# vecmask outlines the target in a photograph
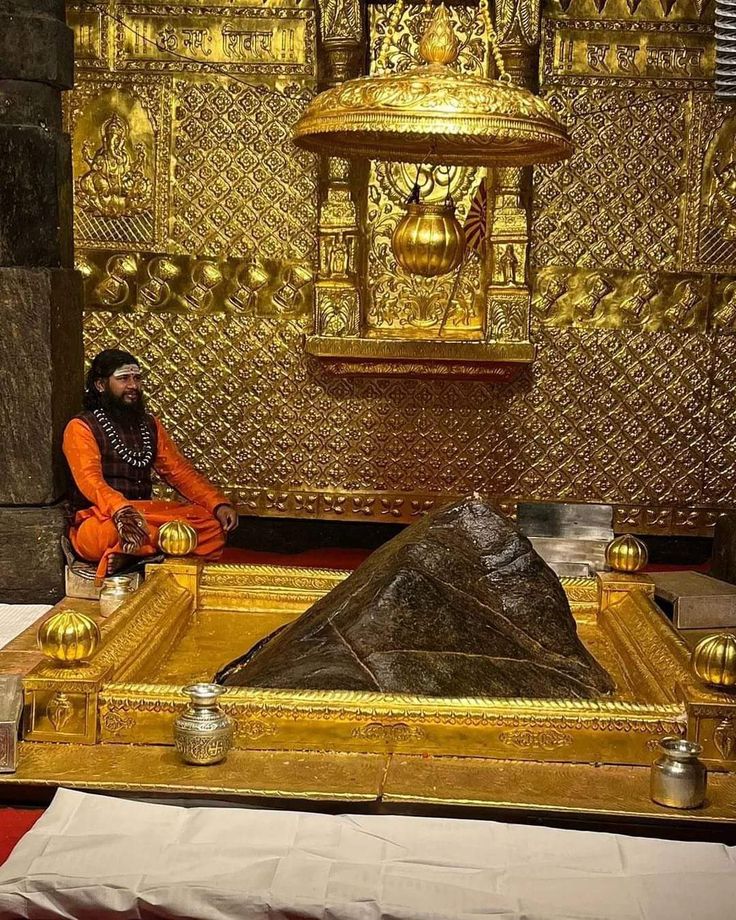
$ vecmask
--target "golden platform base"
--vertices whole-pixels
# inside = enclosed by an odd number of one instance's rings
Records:
[[[0,784],[62,784],[112,790],[393,802],[566,810],[585,810],[653,816],[670,814],[648,801],[648,771],[661,738],[674,734],[701,742],[711,772],[712,803],[697,816],[733,817],[736,758],[736,696],[704,689],[689,672],[687,648],[652,601],[653,583],[645,576],[599,575],[597,579],[562,579],[581,639],[616,681],[614,695],[594,700],[446,699],[341,691],[301,691],[228,688],[221,703],[236,722],[235,747],[224,764],[208,768],[183,765],[173,749],[173,723],[188,701],[180,688],[196,680],[210,679],[217,669],[277,627],[294,618],[348,575],[344,572],[267,566],[207,565],[184,559],[150,567],[146,583],[110,619],[100,619],[94,602],[76,601],[74,605],[98,619],[102,642],[89,663],[68,668],[35,658],[35,628],[29,629],[0,654],[0,669],[27,663],[23,736],[17,773],[0,780]]]

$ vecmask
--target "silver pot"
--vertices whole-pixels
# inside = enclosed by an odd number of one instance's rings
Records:
[[[109,616],[134,593],[135,589],[133,582],[133,578],[129,576],[117,575],[119,576],[111,576],[104,579],[99,598],[101,616],[105,617]]]
[[[686,809],[696,808],[702,805],[705,799],[707,780],[706,766],[697,757],[702,751],[702,745],[674,737],[667,737],[660,742],[661,755],[654,762],[651,769],[650,786],[650,796],[653,801],[671,808]]]
[[[232,744],[234,729],[234,722],[218,705],[217,700],[224,691],[223,687],[216,684],[199,683],[185,687],[184,692],[190,696],[191,702],[184,712],[175,720],[174,727],[175,746],[184,761],[191,764],[206,765],[218,763],[224,759]]]

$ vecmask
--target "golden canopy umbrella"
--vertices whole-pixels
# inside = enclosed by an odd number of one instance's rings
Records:
[[[293,133],[295,143],[309,150],[343,157],[362,157],[393,161],[474,166],[513,166],[555,161],[570,156],[573,147],[565,128],[547,102],[526,89],[513,84],[505,70],[486,0],[479,1],[498,75],[496,79],[460,73],[452,67],[460,48],[444,4],[438,5],[418,49],[424,62],[400,74],[388,73],[354,78],[317,95],[296,124]],[[392,15],[379,60],[384,60],[405,1],[399,0]]]

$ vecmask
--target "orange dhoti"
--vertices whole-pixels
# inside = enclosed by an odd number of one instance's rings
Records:
[[[158,553],[158,530],[164,524],[173,520],[183,520],[197,532],[197,545],[193,552],[196,555],[213,559],[219,557],[225,544],[225,537],[222,527],[214,515],[199,505],[166,501],[133,501],[126,502],[144,517],[150,534],[150,539],[134,552],[124,554],[144,557]],[[108,556],[124,553],[116,527],[111,517],[105,515],[95,506],[77,512],[69,536],[73,547],[78,556],[88,561],[98,562],[97,577],[102,579],[106,574]]]

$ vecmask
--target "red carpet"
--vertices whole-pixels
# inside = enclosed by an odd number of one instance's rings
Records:
[[[43,809],[0,808],[0,866],[5,861],[16,844],[20,839],[35,823],[43,813]]]

